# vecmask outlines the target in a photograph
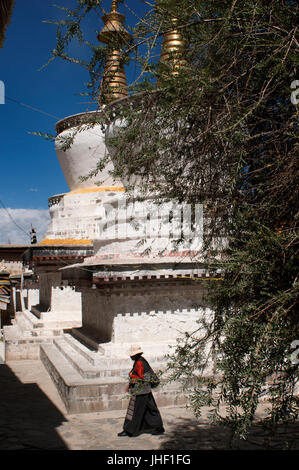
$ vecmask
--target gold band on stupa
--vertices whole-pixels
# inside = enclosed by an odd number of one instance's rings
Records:
[[[98,35],[98,40],[103,43],[108,45],[107,54],[103,77],[100,90],[99,100],[100,104],[107,104],[121,98],[128,96],[127,82],[123,64],[123,56],[122,49],[123,45],[129,41],[131,37],[130,35],[123,26],[125,16],[117,12],[117,0],[112,0],[111,12],[104,15],[102,18],[105,25]]]

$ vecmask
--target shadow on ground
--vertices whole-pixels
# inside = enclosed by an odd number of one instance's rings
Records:
[[[32,383],[26,384],[21,382],[7,365],[1,365],[0,370],[0,450],[23,450],[38,449],[62,450],[67,448],[64,442],[57,433],[56,429],[65,419],[61,413],[40,389],[37,384]]]
[[[202,424],[198,420],[187,418],[179,418],[175,426],[173,424],[168,426],[167,433],[160,447],[161,450],[230,450],[299,450],[299,423],[278,426],[276,436],[271,436],[264,431],[260,424],[253,425],[246,441],[234,438],[231,442],[231,432],[227,427]]]

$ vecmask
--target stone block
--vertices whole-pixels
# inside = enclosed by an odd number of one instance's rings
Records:
[[[121,410],[122,408],[122,401],[117,399],[112,399],[112,397],[109,401],[109,409],[112,410]]]
[[[40,344],[37,343],[23,342],[20,342],[13,343],[5,343],[5,362],[16,360],[35,360],[39,359],[40,355]]]

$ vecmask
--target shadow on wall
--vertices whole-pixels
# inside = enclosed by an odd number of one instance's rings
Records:
[[[173,285],[164,289],[153,285],[132,285],[124,283],[110,291],[103,289],[82,289],[82,322],[84,330],[100,343],[113,341],[119,343],[137,341],[150,341],[154,338],[161,341],[166,339],[175,340],[181,331],[193,331],[198,328],[198,320],[200,315],[208,317],[210,310],[204,303],[201,290],[188,290],[182,285]]]
[[[0,365],[0,450],[67,450],[67,446],[55,430],[62,422],[66,421],[62,413],[58,410],[37,385],[33,383],[25,384],[21,382],[7,365]]]
[[[22,311],[21,294],[20,290],[16,290],[15,295],[15,312],[20,312]]]
[[[162,450],[233,450],[299,450],[299,423],[277,426],[277,434],[273,436],[265,431],[261,425],[257,424],[252,426],[251,430],[246,440],[234,439],[231,443],[231,432],[228,427],[212,425],[206,423],[201,423],[201,419],[179,418],[174,426],[169,427],[160,448]]]

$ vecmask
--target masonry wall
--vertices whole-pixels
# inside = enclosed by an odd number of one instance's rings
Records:
[[[57,287],[61,285],[61,273],[41,273],[40,276],[40,309],[45,312],[49,310],[51,307],[52,291],[52,287]]]
[[[39,297],[40,299],[39,291],[38,287],[34,288],[27,288],[23,289],[23,292],[22,292],[24,300],[24,304],[25,308],[31,311],[32,306],[38,305],[39,303]]]
[[[74,287],[68,286],[60,286],[58,287],[52,287],[51,296],[51,311],[57,311],[61,312],[72,311],[81,312],[81,292],[76,292]]]
[[[11,261],[3,260],[1,264],[3,265],[8,272],[12,275],[21,274],[23,269],[23,266],[22,261]]]
[[[153,342],[174,341],[188,331],[189,333],[198,329],[198,320],[203,316],[207,316],[210,311],[204,301],[203,291],[198,285],[193,287],[179,284],[156,288],[150,285],[144,288],[127,289],[123,294],[118,291],[106,293],[98,289],[82,289],[82,320],[83,328],[88,331],[101,342],[125,343],[132,342]]]

